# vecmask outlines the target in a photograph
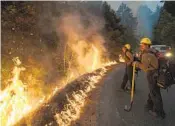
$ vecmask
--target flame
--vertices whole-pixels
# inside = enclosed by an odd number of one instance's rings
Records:
[[[14,77],[10,80],[12,81],[11,83],[4,91],[0,92],[0,118],[1,116],[0,121],[2,126],[9,126],[13,125],[29,112],[34,108],[38,106],[38,104],[33,105],[32,102],[32,96],[31,98],[26,90],[26,87],[20,79],[19,77],[20,77],[21,72],[25,70],[25,68],[20,66],[21,64],[21,62],[18,57],[14,58],[13,59],[15,65],[12,72],[13,76]],[[39,104],[43,102],[42,98],[39,102]]]
[[[112,65],[117,63],[114,61],[103,64],[101,60],[101,56],[104,48],[101,42],[104,42],[103,37],[96,33],[96,37],[93,36],[93,39],[89,40],[87,34],[85,33],[91,33],[91,30],[85,32],[82,24],[76,16],[66,17],[68,18],[63,18],[62,25],[58,28],[64,33],[68,40],[65,42],[69,47],[76,55],[75,59],[78,67],[70,66],[69,72],[67,77],[62,82],[61,86],[56,86],[52,92],[47,96],[39,96],[36,98],[31,95],[31,91],[24,90],[27,88],[24,83],[20,80],[20,76],[21,72],[25,70],[25,68],[21,66],[21,61],[17,58],[13,59],[15,66],[13,70],[13,74],[12,83],[4,91],[0,92],[0,111],[1,115],[0,121],[3,126],[13,125],[17,122],[23,117],[28,115],[29,112],[31,112],[37,108],[41,107],[43,103],[45,103],[51,99],[54,95],[65,87],[67,83],[80,76],[86,73],[91,72],[99,68]],[[71,96],[67,96],[68,104],[64,106],[65,110],[60,113],[55,114],[55,118],[59,125],[70,125],[72,121],[77,120],[80,116],[82,109],[85,106],[86,98],[91,91],[96,88],[95,84],[102,78],[106,70],[105,68],[101,68],[104,70],[96,76],[90,77],[84,82],[88,81],[89,85],[83,90],[80,90],[71,94]],[[72,18],[76,18],[73,21]],[[70,98],[73,97],[73,99]],[[99,30],[94,30],[97,31]],[[36,103],[37,100],[37,105]]]
[[[105,63],[104,62],[103,67],[111,66],[112,65],[119,64],[115,61],[110,61]]]
[[[98,63],[99,53],[97,48],[93,45],[92,46],[92,47],[94,51],[93,62],[92,66],[92,70],[95,70],[96,69],[98,64],[96,63]]]
[[[104,73],[108,70],[105,67],[113,65],[118,63],[116,61],[112,61],[104,64],[103,65],[101,72],[94,76],[86,78],[88,79],[82,82],[82,84],[83,84],[88,82],[88,86],[83,90],[80,90],[72,93],[70,96],[66,95],[68,103],[69,104],[65,104],[64,107],[63,111],[60,112],[55,114],[55,118],[57,122],[58,125],[63,126],[70,126],[72,122],[78,120],[80,118],[83,107],[85,107],[86,103],[85,103],[89,92],[90,92],[97,87],[94,85],[97,84],[101,78],[106,74]],[[96,64],[96,59],[94,59],[94,64]],[[96,58],[95,54],[94,57],[95,58]],[[95,46],[94,49],[96,49]],[[95,51],[97,52],[99,51]],[[99,53],[95,53],[97,54]],[[71,99],[72,98],[74,99]]]
[[[25,70],[25,68],[20,66],[19,64],[15,64],[13,71],[12,70],[13,75],[12,82],[9,87],[6,88],[0,95],[0,110],[1,116],[0,121],[3,126],[9,126],[13,125],[21,119],[22,117],[27,116],[28,113],[39,107],[53,97],[59,90],[63,89],[65,85],[72,80],[72,78],[78,77],[72,73],[70,75],[67,79],[63,84],[64,86],[60,87],[55,87],[53,91],[48,97],[44,96],[38,100],[38,104],[31,104],[34,100],[30,97],[28,92],[24,89],[26,88],[22,81],[19,79],[21,72]],[[100,80],[106,71],[106,70],[107,69],[103,68],[102,72],[95,76],[87,78],[88,79],[83,82],[84,83],[88,82],[89,84],[84,90],[80,90],[72,93],[71,97],[73,97],[73,99],[71,99],[68,95],[67,98],[68,102],[69,100],[69,104],[65,105],[65,109],[61,113],[57,113],[55,116],[56,119],[58,124],[62,125],[70,125],[72,121],[78,120],[77,119],[81,116],[80,115],[82,109],[85,105],[86,97],[87,97],[89,92],[96,88],[95,84]],[[98,56],[98,49],[94,46],[92,46],[95,52],[93,58],[93,64],[91,69],[95,69],[96,68],[98,64],[97,60]],[[115,60],[114,62],[110,62],[105,64],[102,65],[104,66],[109,66],[115,64],[116,64]]]
[[[12,82],[10,86],[9,87],[4,90],[6,91],[1,92],[0,97],[1,104],[0,105],[1,120],[0,121],[3,126],[7,126],[12,125],[24,115],[22,114],[24,114],[31,109],[31,105],[30,107],[28,103],[29,102],[26,95],[25,88],[24,84],[22,82],[19,78],[21,71],[24,71],[25,69],[25,68],[17,66],[18,65],[17,63],[12,72],[13,74]]]
[[[86,99],[87,97],[89,92],[90,92],[97,87],[94,85],[100,80],[106,71],[106,70],[104,67],[102,71],[99,75],[90,77],[86,79],[88,80],[85,81],[81,83],[84,83],[89,82],[85,89],[84,90],[80,90],[72,93],[70,97],[67,94],[66,98],[67,97],[68,104],[64,105],[64,109],[60,113],[56,113],[55,116],[55,118],[58,124],[62,126],[67,126],[71,125],[72,122],[75,121],[80,118],[80,116],[82,109],[86,104],[85,105]],[[72,98],[74,99],[71,99]]]
[[[71,71],[74,71],[75,75],[77,73],[80,75],[84,74],[88,72],[92,72],[92,71],[101,67],[102,63],[101,58],[102,54],[105,50],[103,43],[104,43],[104,39],[102,35],[99,32],[99,28],[95,22],[90,22],[89,27],[85,26],[84,21],[85,20],[82,20],[81,14],[77,13],[69,14],[71,13],[66,13],[64,14],[63,14],[61,19],[59,20],[58,25],[57,33],[60,35],[64,34],[64,37],[66,37],[66,41],[65,42],[73,53],[74,54],[74,61],[76,61],[77,68],[71,67]]]
[[[121,54],[119,56],[119,62],[125,62],[125,61]]]
[[[70,43],[70,46],[73,51],[77,54],[77,57],[78,71],[81,75],[87,72],[91,72],[96,69],[100,67],[101,65],[101,53],[98,48],[97,46],[99,46],[94,44],[87,44],[90,43],[90,42],[83,40],[79,41],[78,41],[74,44]]]

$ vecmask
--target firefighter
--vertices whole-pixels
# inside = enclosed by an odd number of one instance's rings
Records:
[[[133,68],[132,63],[134,59],[133,55],[131,51],[131,47],[130,44],[125,44],[124,47],[122,47],[123,56],[122,54],[124,61],[125,59],[126,68],[125,69],[125,73],[123,79],[123,81],[121,85],[121,90],[126,91],[128,91],[131,90],[127,88],[126,85],[129,79],[130,85],[131,88],[132,86],[132,82]]]
[[[150,39],[148,38],[142,38],[140,44],[140,49],[142,52],[141,62],[139,62],[135,61],[136,67],[138,67],[144,71],[145,73],[146,71],[147,76],[149,91],[147,103],[145,106],[145,109],[153,116],[157,117],[161,117],[161,119],[164,119],[165,117],[165,112],[164,112],[162,99],[160,89],[157,85],[156,80],[157,73],[158,67],[158,58],[154,54],[150,52],[150,46],[152,43]]]

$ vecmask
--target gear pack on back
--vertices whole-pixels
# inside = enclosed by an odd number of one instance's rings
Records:
[[[169,67],[166,63],[163,67],[162,65],[160,69],[159,68],[159,73],[157,79],[157,85],[161,88],[166,89],[172,85],[175,84],[174,79],[171,72],[170,71]]]
[[[160,62],[159,57],[159,52],[156,50],[150,50],[150,53],[154,54],[157,58],[158,60],[158,65],[159,63],[158,69],[157,84],[160,88],[166,89],[175,83],[171,72],[170,73],[170,69],[168,65],[169,64],[166,64],[160,65],[161,60]]]

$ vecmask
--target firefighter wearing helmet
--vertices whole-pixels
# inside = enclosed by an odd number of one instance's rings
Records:
[[[129,50],[131,50],[131,45],[129,44],[125,44],[124,47]]]
[[[150,39],[148,38],[142,38],[140,42],[140,44],[152,45],[152,43]]]
[[[136,62],[138,61],[132,62],[136,64],[136,68],[137,67],[141,69],[145,72],[146,72],[147,76],[149,91],[147,103],[146,102],[145,108],[152,116],[157,117],[161,117],[159,118],[164,119],[165,117],[165,112],[164,112],[162,99],[160,91],[160,87],[157,86],[155,76],[157,75],[158,65],[158,59],[155,54],[151,52],[150,46],[152,43],[150,39],[148,38],[142,38],[140,42],[140,49],[142,52],[141,62]]]
[[[130,44],[125,44],[122,48],[122,52],[123,52],[122,56],[125,61],[126,66],[125,71],[125,73],[123,77],[123,81],[121,85],[121,90],[126,91],[130,91],[131,88],[129,90],[128,86],[127,88],[126,85],[129,80],[130,84],[130,88],[131,86],[132,88],[132,83],[133,69],[132,62],[134,61],[134,57],[131,51],[131,47]]]

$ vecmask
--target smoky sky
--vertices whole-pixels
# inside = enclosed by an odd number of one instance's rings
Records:
[[[157,5],[162,6],[162,5],[163,4],[158,1],[108,1],[108,2],[112,8],[112,9],[117,10],[120,5],[122,2],[126,4],[132,9],[134,17],[137,13],[138,9],[141,5],[146,5],[153,11],[155,11]]]

